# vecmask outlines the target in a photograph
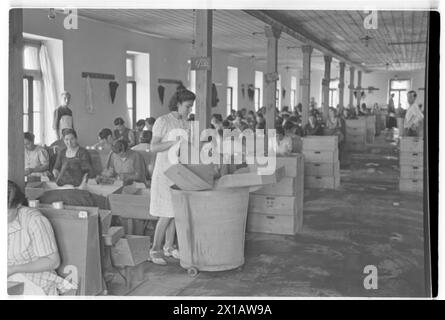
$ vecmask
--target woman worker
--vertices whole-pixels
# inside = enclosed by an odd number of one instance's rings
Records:
[[[55,271],[60,266],[60,258],[53,230],[51,225],[47,218],[42,215],[39,210],[27,207],[27,202],[25,196],[14,182],[8,180],[8,249],[7,253],[8,259],[8,281],[24,282],[24,295],[56,295],[75,288],[75,285],[58,276]]]
[[[35,135],[27,131],[24,135],[25,157],[25,176],[47,176],[49,172],[49,168],[50,158],[49,154],[46,149],[40,146],[34,145]]]
[[[117,140],[126,140],[130,148],[136,145],[136,139],[134,131],[126,127],[123,119],[119,117],[114,120],[115,129],[114,132],[114,139]]]
[[[94,178],[94,171],[89,153],[86,149],[79,146],[77,139],[77,133],[72,129],[65,129],[62,134],[66,148],[59,152],[54,166],[53,173],[56,183],[60,186],[67,185],[79,186],[87,177]]]
[[[103,172],[102,175],[108,177],[117,177],[124,182],[124,185],[128,185],[134,182],[139,182],[146,183],[146,175],[145,162],[141,154],[135,151],[129,149],[128,143],[124,140],[116,140],[113,145],[108,166]]]
[[[104,128],[99,132],[98,136],[99,142],[98,142],[91,147],[92,149],[108,151],[111,151],[113,143],[113,135],[112,131],[108,128]]]
[[[181,129],[188,130],[190,122],[187,119],[196,98],[194,93],[185,89],[181,89],[176,91],[170,101],[169,106],[170,113],[162,116],[157,119],[153,128],[153,136],[151,144],[151,150],[157,154],[151,185],[150,215],[159,216],[154,236],[153,245],[150,251],[151,262],[165,266],[166,262],[162,256],[172,256],[178,260],[179,254],[178,250],[173,248],[175,233],[174,213],[172,203],[172,199],[170,187],[173,183],[166,176],[164,172],[172,165],[168,158],[168,150],[178,142],[175,140],[169,140],[168,133],[174,129]],[[165,237],[165,243],[163,247],[162,246]]]

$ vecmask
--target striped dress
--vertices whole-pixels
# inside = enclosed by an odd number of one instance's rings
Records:
[[[58,252],[57,246],[53,230],[51,225],[47,218],[42,215],[37,209],[19,206],[16,219],[8,224],[8,266],[25,264],[31,262]],[[71,283],[57,275],[55,271],[44,271],[46,272],[28,273],[21,274],[39,287],[48,295],[56,295],[64,292],[72,288]]]

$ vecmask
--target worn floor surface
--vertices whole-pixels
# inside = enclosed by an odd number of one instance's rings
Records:
[[[352,297],[424,297],[423,195],[398,192],[398,157],[396,145],[384,141],[383,137],[377,137],[376,142],[363,153],[349,154],[345,168],[341,173],[341,188],[337,190],[305,190],[304,227],[296,236],[287,236],[252,233],[246,235],[245,265],[239,270],[219,272],[202,272],[193,279],[173,260],[166,268],[147,262],[140,267],[142,274],[126,289],[121,278],[117,274],[109,285],[109,294],[141,296],[240,296],[319,297],[341,296]],[[363,284],[365,276],[364,269],[368,265],[377,266],[378,275],[378,289],[366,290]]]

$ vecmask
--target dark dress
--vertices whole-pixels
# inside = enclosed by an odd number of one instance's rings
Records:
[[[56,125],[55,125],[57,132],[59,132],[60,124],[60,120],[63,116],[67,115],[72,117],[73,115],[72,110],[68,107],[59,106],[55,111],[55,117]]]
[[[135,136],[133,131],[131,129],[127,128],[125,128],[122,134],[117,130],[118,129],[114,130],[114,139],[117,140],[125,140],[131,147],[130,134],[134,136],[133,137]],[[136,144],[136,141],[135,142]]]
[[[86,149],[80,147],[73,158],[67,158],[66,153],[67,149],[66,148],[62,150],[57,154],[57,158],[55,163],[54,168],[59,171],[59,175],[56,181],[56,183],[60,186],[69,184],[74,186],[78,186],[81,184],[84,173],[88,173],[88,178],[94,178],[95,175],[90,155]]]

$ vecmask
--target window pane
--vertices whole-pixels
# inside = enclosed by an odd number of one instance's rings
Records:
[[[34,112],[33,115],[33,132],[35,136],[35,142],[36,144],[40,144],[42,139],[41,124],[41,114],[38,112]]]
[[[23,61],[23,65],[24,69],[36,70],[40,70],[38,55],[38,48],[33,46],[26,46],[25,44],[24,48]]]
[[[410,85],[410,81],[408,80],[391,80],[391,89],[403,89],[408,90]]]
[[[133,124],[132,123],[133,119],[132,121],[133,117],[133,110],[132,108],[128,108],[128,116],[130,120],[131,126],[132,127],[134,126],[132,126]]]
[[[40,80],[34,80],[33,83],[33,111],[38,112],[42,111],[41,110],[42,92],[42,81]]]
[[[23,81],[23,111],[24,113],[28,113],[29,100],[28,99],[29,95],[28,90],[28,79],[24,78]]]
[[[126,73],[127,77],[133,77],[133,60],[130,58],[126,58]]]
[[[127,108],[133,108],[133,87],[132,83],[127,83]]]
[[[23,127],[24,131],[27,132],[29,131],[28,120],[28,116],[26,113],[23,117],[23,122],[24,120]]]

